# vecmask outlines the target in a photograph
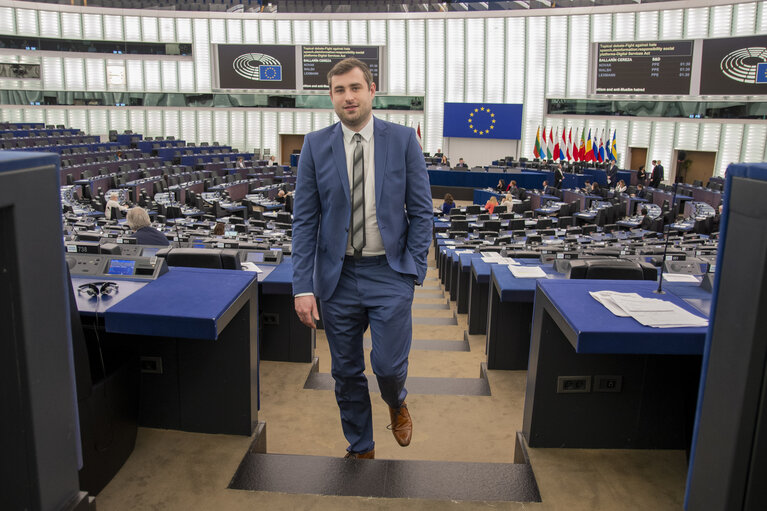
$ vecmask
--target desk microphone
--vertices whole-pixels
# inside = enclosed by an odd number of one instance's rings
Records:
[[[670,223],[667,229],[664,225],[665,237],[664,250],[661,264],[660,268],[660,272],[658,286],[657,290],[654,292],[657,294],[666,294],[662,289],[663,278],[663,274],[667,257],[667,251],[669,242],[671,223]],[[671,203],[670,210],[673,214],[675,206],[676,208],[677,183],[672,184],[673,190],[672,199]],[[672,215],[675,217],[671,220],[675,220],[676,215]]]

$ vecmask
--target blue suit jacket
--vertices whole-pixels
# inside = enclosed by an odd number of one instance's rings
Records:
[[[350,190],[341,124],[337,123],[329,127],[306,135],[300,155],[294,205],[292,252],[294,294],[312,292],[323,301],[329,299],[337,286],[346,250],[351,213]],[[418,143],[413,129],[374,118],[374,140],[376,216],[388,263],[395,271],[411,275],[419,285],[425,277],[427,265],[427,253],[432,237],[433,211],[429,181],[421,148]]]

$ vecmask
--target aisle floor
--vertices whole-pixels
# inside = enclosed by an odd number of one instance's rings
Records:
[[[135,450],[111,483],[96,498],[100,511],[145,510],[280,510],[395,509],[399,510],[486,509],[519,510],[677,510],[682,508],[686,470],[685,454],[681,451],[549,449],[529,449],[529,454],[542,499],[541,503],[487,502],[389,498],[340,497],[226,489],[251,443],[251,438],[140,428]],[[413,443],[405,449],[397,445],[388,429],[388,410],[378,394],[372,394],[377,459],[513,463],[516,432],[521,431],[526,371],[487,371],[491,396],[412,394],[407,399],[414,423]],[[346,448],[333,391],[304,389],[312,364],[261,362],[261,408],[258,419],[266,424],[267,452],[271,453],[342,457]],[[485,337],[468,335],[470,351],[411,350],[409,376],[426,378],[479,378],[484,355]],[[457,325],[414,324],[413,339],[463,342],[466,328],[466,315],[454,315],[455,303],[449,303],[449,309],[413,309],[414,317],[456,317]],[[324,332],[318,331],[316,352],[320,374],[330,372],[329,353]],[[447,304],[446,297],[433,296],[437,289],[417,289],[414,304]],[[438,286],[437,270],[430,267],[425,287]]]

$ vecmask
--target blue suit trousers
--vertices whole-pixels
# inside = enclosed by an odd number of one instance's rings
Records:
[[[415,275],[400,274],[389,266],[385,256],[365,257],[357,259],[347,256],[344,261],[342,272],[337,287],[329,299],[321,302],[321,310],[332,359],[332,375],[336,382],[335,391],[340,413],[343,432],[348,442],[350,451],[360,453],[374,449],[371,406],[365,370],[363,334],[369,325],[372,341],[371,364],[377,379],[382,398],[390,407],[398,408],[407,396],[405,385],[412,334],[411,310],[414,291]]]

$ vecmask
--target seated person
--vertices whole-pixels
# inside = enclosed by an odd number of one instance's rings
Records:
[[[146,211],[140,207],[135,207],[128,210],[126,217],[126,222],[130,228],[136,231],[134,235],[139,245],[156,245],[169,246],[169,241],[165,235],[151,226],[151,221]]]
[[[224,236],[225,232],[225,224],[222,222],[216,222],[216,223],[212,231],[212,235],[217,236]]]
[[[601,189],[598,183],[596,182],[595,182],[591,184],[591,188],[590,193],[593,195],[600,195],[602,194]]]
[[[118,193],[111,193],[110,197],[105,206],[104,214],[107,220],[111,220],[112,208],[114,207],[118,208],[121,212],[125,212],[129,209],[126,207],[121,205],[118,200]]]
[[[517,184],[515,180],[511,180],[506,190],[512,197],[516,198],[520,198],[520,194],[521,192],[519,188],[518,189]]]
[[[432,155],[436,158],[441,158],[444,156],[441,149],[442,148],[438,148],[434,155]]]
[[[615,193],[625,193],[627,189],[627,187],[624,180],[622,179],[617,182],[615,189]]]
[[[589,194],[590,193],[592,188],[591,183],[588,179],[584,182],[584,186],[581,190],[585,193]]]
[[[244,162],[244,158],[241,156],[239,158],[238,156],[235,166],[237,168],[243,169],[247,167],[246,166]]]
[[[465,162],[463,158],[459,158],[459,160],[455,168],[468,168],[468,166]]]
[[[443,154],[441,158],[440,165],[441,166],[451,167],[448,160],[447,157]]]
[[[278,166],[279,164],[276,159],[276,156],[272,155],[269,160],[268,165],[271,166]]]
[[[453,198],[451,194],[447,193],[444,198],[443,203],[441,207],[443,215],[448,216],[451,210],[455,207],[455,203]]]
[[[642,182],[641,182],[637,184],[635,196],[639,198],[646,198],[646,191]]]
[[[652,224],[652,220],[649,216],[648,213],[648,209],[645,207],[643,207],[640,212],[640,214],[642,217],[639,227],[646,230],[649,229]]]
[[[548,185],[548,183],[545,179],[542,185],[542,193],[546,195],[557,196],[559,196],[559,190],[556,188]]]
[[[511,211],[513,204],[513,197],[511,193],[507,193],[501,203],[501,206],[505,206],[507,209],[507,211]]]
[[[507,187],[505,181],[502,179],[500,179],[495,189],[497,193],[502,193],[506,191]]]
[[[492,215],[494,210],[494,209],[498,204],[497,198],[493,195],[486,203],[484,208],[488,213]]]
[[[280,189],[277,194],[277,195],[275,199],[278,203],[285,204],[287,194],[286,193],[284,189]]]

